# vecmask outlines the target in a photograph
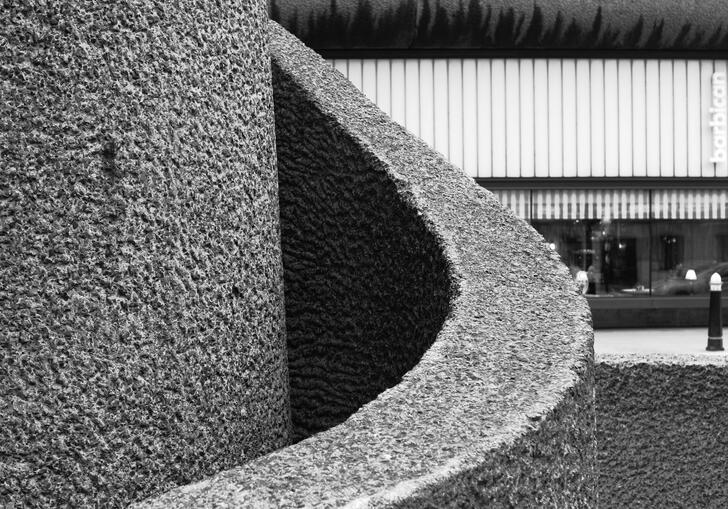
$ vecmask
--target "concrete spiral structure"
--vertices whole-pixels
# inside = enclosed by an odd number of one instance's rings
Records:
[[[565,268],[536,232],[515,217],[490,194],[390,120],[312,52],[276,25],[266,26],[263,2],[122,2],[110,6],[79,0],[62,4],[9,2],[1,13],[2,43],[0,286],[0,505],[124,505],[197,480],[140,503],[138,507],[256,506],[482,506],[487,504],[589,506],[596,498],[592,335],[587,304],[576,292]],[[283,332],[283,285],[286,293],[287,349]],[[273,97],[278,161],[274,144]]]
[[[137,505],[141,507],[419,507],[513,505],[580,507],[596,504],[592,334],[587,303],[577,293],[563,265],[533,229],[517,219],[491,195],[389,119],[311,51],[278,26],[270,26],[279,171],[293,421],[299,439],[343,420],[337,425],[259,459]]]
[[[0,431],[0,506],[119,506],[240,464],[289,443],[290,428],[274,130],[265,8],[263,1],[173,3],[151,0],[106,3],[78,0],[70,2],[4,2],[0,14]]]

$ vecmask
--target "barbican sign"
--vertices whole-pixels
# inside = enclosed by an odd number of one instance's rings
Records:
[[[710,109],[710,126],[712,130],[713,142],[713,151],[710,163],[725,163],[727,159],[728,141],[727,117],[726,114],[727,95],[726,72],[715,72],[712,77],[712,105]]]

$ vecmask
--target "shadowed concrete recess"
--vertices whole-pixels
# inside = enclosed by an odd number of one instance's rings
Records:
[[[103,2],[78,0],[70,2],[3,2],[0,17],[0,331],[0,506],[119,506],[240,464],[288,443],[290,428],[272,99],[264,1]]]
[[[618,508],[647,507],[728,507],[728,484],[724,481],[728,467],[728,431],[725,424],[728,413],[728,399],[726,393],[728,378],[728,364],[725,356],[713,354],[644,354],[599,354],[596,368],[597,414],[597,433],[599,468],[599,501],[601,506]]]
[[[475,507],[513,505],[580,507],[596,505],[592,333],[587,302],[577,293],[565,267],[537,233],[498,203],[495,197],[389,119],[319,57],[275,24],[270,24],[276,116],[291,374],[292,413],[298,439],[340,421],[334,426],[256,460],[136,505],[151,508],[215,506],[224,507]]]

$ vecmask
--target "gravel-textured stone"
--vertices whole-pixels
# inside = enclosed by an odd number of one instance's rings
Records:
[[[618,508],[645,507],[728,507],[728,429],[725,424],[728,417],[728,362],[725,355],[707,354],[699,355],[662,355],[658,354],[600,355],[596,366],[597,432],[599,467],[599,498],[601,506]]]
[[[61,1],[3,1],[0,14],[0,506],[118,506],[239,464],[288,443],[289,427],[274,133],[265,8],[263,0],[174,2],[139,0],[108,3],[88,0]]]
[[[588,305],[576,291],[566,269],[535,231],[508,211],[490,194],[375,108],[342,76],[279,27],[272,24],[272,47],[284,232],[295,231],[295,220],[312,238],[284,239],[287,282],[302,299],[311,294],[313,303],[293,302],[286,318],[296,331],[290,360],[301,400],[308,380],[316,397],[371,397],[370,388],[390,384],[408,364],[416,364],[398,381],[339,425],[249,463],[137,505],[141,507],[361,507],[438,505],[443,506],[527,505],[584,507],[596,505],[592,335]],[[394,317],[388,309],[357,308],[354,304],[370,302],[363,291],[366,280],[355,278],[352,298],[335,285],[346,285],[358,270],[367,278],[393,279],[368,283],[388,303],[403,299]],[[334,410],[310,418],[311,428],[342,418],[352,405],[336,400]],[[398,367],[384,376],[386,366],[369,375],[373,362],[384,362],[389,354]],[[307,368],[331,342],[344,354],[324,355],[314,371]],[[442,296],[448,297],[448,313],[442,325],[438,314]],[[436,333],[435,340],[418,363],[415,358]],[[425,325],[420,331],[406,331],[406,323]],[[387,259],[388,241],[393,254],[403,261]],[[435,315],[422,323],[423,313],[429,310]],[[307,343],[319,348],[316,354],[307,352]],[[349,241],[368,255],[352,252]],[[408,253],[401,243],[415,242]],[[338,387],[344,379],[353,386]],[[345,231],[348,223],[358,231]],[[339,295],[341,304],[329,301]]]

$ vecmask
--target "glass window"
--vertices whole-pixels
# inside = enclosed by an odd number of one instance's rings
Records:
[[[525,190],[497,190],[498,198],[520,217],[528,221],[539,231],[568,267],[574,279],[582,284],[587,294],[598,296],[651,296],[700,295],[709,292],[709,278],[716,271],[727,284],[728,280],[728,189],[695,189]],[[728,292],[728,283],[723,290]]]

